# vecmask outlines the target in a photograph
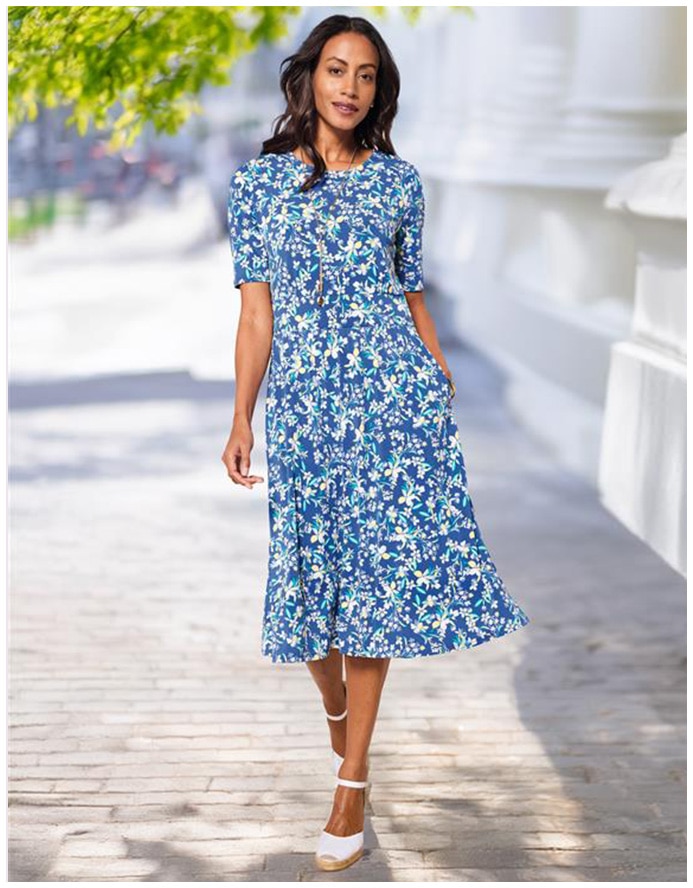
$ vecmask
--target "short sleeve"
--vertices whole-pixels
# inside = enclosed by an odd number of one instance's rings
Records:
[[[424,290],[422,242],[425,212],[425,199],[422,181],[417,169],[411,163],[403,181],[402,200],[404,209],[395,237],[395,272],[406,293]]]
[[[230,246],[233,258],[234,274],[234,287],[239,288],[243,282],[270,282],[269,263],[265,241],[259,221],[256,194],[257,173],[247,161],[232,174],[228,190],[227,217]]]

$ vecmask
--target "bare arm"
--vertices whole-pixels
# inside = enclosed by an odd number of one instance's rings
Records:
[[[407,292],[405,294],[417,332],[428,349],[433,355],[441,366],[445,375],[451,380],[451,374],[437,338],[434,322],[425,304],[423,291]]]
[[[230,478],[236,483],[250,488],[258,481],[265,480],[260,476],[250,474],[250,453],[253,447],[252,420],[259,389],[267,368],[271,352],[273,332],[273,315],[269,282],[249,282],[241,285],[241,309],[236,340],[235,359],[235,371],[236,379],[234,412],[232,429],[222,459],[226,466]]]
[[[269,284],[264,282],[250,282],[241,285],[241,309],[236,339],[235,362],[236,387],[235,394],[234,420],[240,417],[250,423],[254,412],[258,392],[267,368],[271,351],[273,328],[273,315]]]

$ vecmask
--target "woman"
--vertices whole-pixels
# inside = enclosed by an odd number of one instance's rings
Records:
[[[242,305],[236,349],[236,399],[233,427],[222,458],[233,481],[250,489],[264,478],[250,474],[251,421],[259,386],[270,361],[265,417],[269,479],[269,564],[261,651],[275,662],[306,662],[323,700],[329,723],[337,783],[332,811],[318,842],[317,865],[324,870],[342,869],[361,857],[369,746],[391,657],[422,657],[477,645],[526,625],[528,617],[507,593],[480,535],[469,494],[459,434],[451,407],[454,385],[424,301],[422,269],[423,186],[415,165],[397,156],[388,135],[397,109],[400,74],[379,33],[364,18],[332,15],[317,25],[283,71],[280,83],[288,105],[259,156],[243,163],[231,176],[228,217],[236,286],[241,292]]]

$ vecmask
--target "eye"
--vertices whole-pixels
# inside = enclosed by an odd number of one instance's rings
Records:
[[[340,70],[342,69],[336,68],[330,68],[328,69],[330,73],[337,72],[335,73],[340,73]]]

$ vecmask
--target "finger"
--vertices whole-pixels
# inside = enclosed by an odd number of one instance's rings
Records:
[[[252,485],[247,478],[239,473],[237,469],[233,468],[228,473],[230,478],[237,484],[247,487],[251,487]]]
[[[249,472],[250,466],[250,458],[249,453],[241,451],[240,471],[243,476],[247,476]]]

